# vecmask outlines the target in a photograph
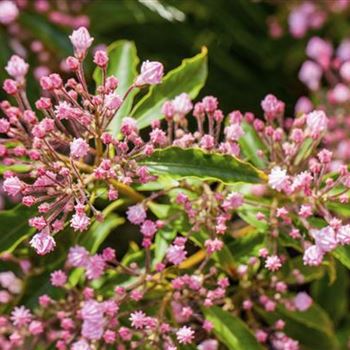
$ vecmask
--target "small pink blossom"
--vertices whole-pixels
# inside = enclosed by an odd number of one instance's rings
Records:
[[[303,292],[299,292],[295,297],[294,300],[294,304],[298,311],[306,311],[312,305],[313,301],[312,299],[307,293]]]
[[[80,158],[84,157],[88,154],[89,150],[89,146],[87,142],[81,138],[76,138],[71,142],[70,147],[70,153],[71,157],[76,158]]]
[[[26,308],[23,306],[19,306],[21,307],[15,307],[11,314],[11,316],[10,318],[14,326],[23,326],[27,324],[31,321],[32,317],[32,315],[30,311]]]
[[[184,261],[187,255],[187,253],[184,246],[172,245],[168,248],[167,254],[166,256],[169,261],[175,265],[177,265]]]
[[[282,265],[281,259],[277,256],[276,255],[272,255],[268,257],[267,258],[265,263],[265,267],[269,270],[274,272],[280,269]]]
[[[12,196],[17,196],[22,190],[24,188],[24,184],[21,182],[17,176],[13,176],[6,178],[3,184],[3,188],[6,193]]]
[[[50,235],[46,233],[42,232],[35,234],[33,238],[31,239],[30,244],[36,251],[38,255],[44,255],[54,250],[56,243],[53,237]]]
[[[189,95],[187,93],[183,93],[179,95],[175,97],[176,98],[172,101],[172,105],[175,113],[177,113],[181,115],[185,115],[191,111],[193,107],[193,105]]]
[[[321,248],[316,245],[312,245],[306,249],[303,256],[303,261],[305,265],[316,266],[320,265],[321,264],[323,259],[324,253]]]
[[[86,52],[86,51],[91,45],[94,39],[91,37],[88,31],[85,27],[81,27],[78,29],[73,31],[71,35],[69,37],[76,53],[80,56],[84,56]]]
[[[282,191],[285,187],[288,182],[289,176],[287,175],[287,171],[278,166],[275,166],[271,171],[268,177],[268,182],[271,188],[276,190],[278,191]]]
[[[90,222],[90,218],[84,213],[77,213],[73,215],[71,221],[71,226],[75,231],[79,231],[81,232],[86,230],[89,226]]]
[[[319,137],[321,133],[325,132],[327,130],[328,120],[328,119],[326,115],[323,111],[320,110],[316,110],[312,112],[308,114],[307,113],[306,123],[312,137]]]
[[[13,55],[8,62],[6,67],[5,68],[8,74],[12,77],[18,81],[22,81],[26,75],[28,71],[29,67],[28,63],[27,63],[20,57],[16,55]]]
[[[56,287],[62,287],[67,281],[67,276],[62,270],[58,270],[51,273],[51,278],[50,280],[52,285]]]
[[[15,2],[8,0],[4,0],[0,2],[0,23],[4,25],[8,25],[9,24],[15,20],[19,14],[19,11],[15,3]]]
[[[176,333],[177,340],[178,340],[180,344],[191,344],[194,338],[194,332],[191,327],[185,326],[181,327]]]
[[[161,82],[163,75],[163,66],[160,62],[152,61],[146,61],[142,63],[140,76],[137,77],[136,81],[136,85],[138,86],[147,85],[145,84],[153,85],[161,83]]]
[[[131,206],[128,208],[127,213],[128,220],[132,223],[137,225],[143,223],[147,216],[146,217],[146,212],[143,206],[144,205],[138,204],[137,205]]]

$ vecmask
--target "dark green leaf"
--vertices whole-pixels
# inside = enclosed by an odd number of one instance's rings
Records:
[[[350,269],[350,246],[343,246],[336,248],[333,252],[332,250],[332,255],[336,258],[345,266],[349,269]]]
[[[184,149],[177,147],[170,147],[165,149],[155,151],[153,155],[142,160],[141,163],[147,166],[152,173],[159,174],[167,174],[180,177],[178,178],[191,177],[219,181],[226,183],[234,183],[238,182],[257,183],[261,182],[264,177],[264,174],[249,164],[229,155],[224,155],[216,153],[208,153],[198,148]]]
[[[2,231],[0,237],[0,252],[7,251],[11,252],[19,244],[23,241],[31,236],[36,230],[28,226],[28,219],[33,216],[33,209],[19,205],[12,209],[0,212],[0,226],[2,227]]]
[[[203,307],[203,312],[206,318],[213,323],[214,327],[213,331],[220,341],[226,345],[228,349],[233,350],[262,350],[264,349],[257,341],[255,337],[248,328],[239,318],[228,312],[219,307],[215,306],[207,309]]]

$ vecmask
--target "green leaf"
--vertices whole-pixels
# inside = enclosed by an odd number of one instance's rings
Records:
[[[268,211],[264,208],[258,206],[258,204],[256,205],[248,204],[244,203],[241,207],[238,208],[237,212],[238,214],[244,221],[253,226],[260,232],[264,232],[269,228],[269,224],[264,220],[257,220],[256,216],[258,212],[262,212],[263,213],[268,217]]]
[[[140,163],[148,167],[151,172],[157,174],[169,174],[180,178],[187,177],[192,177],[217,181],[228,183],[244,182],[253,183],[260,183],[264,178],[264,174],[249,164],[229,155],[224,155],[216,153],[209,153],[197,148],[184,149],[177,147],[168,147],[168,148],[156,151],[149,157],[143,159]]]
[[[139,60],[134,42],[125,40],[119,40],[110,45],[107,50],[110,59],[107,70],[107,76],[113,75],[118,78],[119,82],[117,90],[118,93],[122,98],[132,84],[137,76],[137,67]],[[112,120],[108,127],[113,136],[118,136],[122,118],[128,115],[131,110],[134,98],[138,91],[138,89],[134,89],[128,96]],[[96,68],[93,74],[93,78],[98,86],[102,83],[102,74],[101,69]]]
[[[254,336],[246,325],[239,318],[228,312],[219,307],[214,306],[208,309],[203,308],[203,312],[207,320],[211,321],[214,327],[213,331],[220,341],[225,344],[228,349],[233,350],[263,350],[264,348],[259,344]]]
[[[162,261],[166,253],[169,246],[175,237],[176,237],[177,231],[170,227],[163,227],[165,228],[159,230],[156,235],[155,241],[155,245],[154,258],[152,263],[154,265]]]
[[[28,226],[28,219],[33,216],[33,209],[19,205],[12,209],[0,212],[0,226],[2,227],[2,231],[0,237],[0,252],[8,251],[9,252],[13,251],[20,243],[30,237],[35,231],[35,229]]]
[[[334,283],[330,283],[329,276],[325,275],[324,274],[323,278],[318,280],[313,283],[311,288],[313,299],[327,311],[329,315],[332,315],[332,318],[336,323],[340,321],[347,313],[348,306],[349,278],[346,268],[342,265],[339,262],[336,267],[336,278]]]
[[[266,148],[260,139],[260,138],[253,127],[249,124],[243,121],[242,126],[245,133],[239,140],[238,142],[244,154],[249,161],[259,168],[265,168],[267,164],[266,165],[266,161],[257,155],[257,151],[260,150],[266,151]]]
[[[131,115],[137,120],[139,128],[143,128],[149,126],[153,120],[162,119],[163,117],[161,109],[164,102],[171,99],[184,92],[189,94],[191,98],[195,98],[204,85],[207,77],[207,50],[204,46],[201,52],[192,58],[186,59],[183,60],[181,65],[168,73],[163,79],[161,84],[152,86],[149,91],[134,108]]]
[[[102,223],[97,221],[95,221],[91,227],[88,232],[81,234],[79,239],[78,244],[87,248],[92,254],[96,253],[99,247],[111,232],[113,230],[117,227],[121,225],[125,222],[125,219],[116,215],[111,213],[105,219]]]
[[[330,253],[337,259],[345,266],[349,269],[350,269],[350,246],[340,246]]]

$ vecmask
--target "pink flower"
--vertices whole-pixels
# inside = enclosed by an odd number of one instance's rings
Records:
[[[265,263],[265,267],[269,270],[274,272],[280,269],[282,265],[280,258],[276,255],[272,255],[268,257],[267,258]]]
[[[84,213],[77,213],[72,216],[72,217],[70,226],[76,231],[81,231],[79,232],[85,231],[88,227],[90,223],[90,218]]]
[[[88,264],[89,255],[88,251],[83,247],[79,246],[74,246],[69,249],[68,257],[67,261],[69,265],[76,267],[84,267]]]
[[[37,335],[43,333],[44,329],[42,322],[38,321],[32,321],[29,325],[28,329],[31,334],[33,335]]]
[[[142,311],[136,311],[132,313],[131,312],[129,320],[131,321],[132,328],[133,327],[137,329],[141,329],[145,327],[147,323],[147,318],[148,318],[144,312]]]
[[[315,240],[316,245],[324,252],[328,252],[336,248],[337,247],[337,243],[336,234],[334,230],[331,226],[328,226],[320,230],[315,230],[311,232],[311,233]]]
[[[226,138],[226,140],[231,141],[238,141],[244,134],[244,132],[240,124],[236,123],[234,123],[230,125],[226,127],[225,127],[224,131]]]
[[[36,250],[37,254],[42,255],[44,255],[54,250],[56,243],[53,237],[47,233],[41,232],[34,236],[30,242],[30,245]]]
[[[303,96],[298,99],[296,104],[295,107],[295,113],[298,114],[302,114],[311,112],[313,108],[313,105],[311,101],[308,97]]]
[[[208,113],[214,113],[215,109],[216,111],[218,107],[218,100],[216,97],[212,96],[206,96],[202,99],[202,103],[204,110]]]
[[[186,258],[187,254],[187,253],[184,246],[175,245],[171,245],[168,249],[167,254],[166,256],[169,261],[175,265],[177,265],[181,263]]]
[[[345,226],[341,226],[337,232],[337,237],[336,235],[337,241],[338,243],[343,245],[348,244],[350,244],[350,225],[343,225]]]
[[[185,115],[191,111],[193,107],[193,105],[189,95],[187,93],[183,93],[177,96],[176,96],[172,102],[173,110],[174,108],[174,113],[180,114],[181,115]]]
[[[105,50],[99,50],[95,52],[94,57],[94,63],[98,66],[103,68],[107,66],[108,62],[108,56]]]
[[[207,339],[199,344],[197,348],[199,350],[218,350],[219,348],[219,344],[217,340],[213,339]]]
[[[147,216],[146,217],[146,212],[142,204],[136,204],[138,205],[131,206],[128,208],[127,213],[128,220],[132,223],[137,225],[143,223]]]
[[[181,327],[176,333],[177,340],[178,340],[180,344],[191,344],[194,338],[194,332],[191,327],[185,326]]]
[[[283,190],[288,182],[289,176],[287,175],[287,171],[278,166],[275,166],[271,171],[268,177],[268,182],[271,188],[276,190],[279,191]]]
[[[22,190],[24,186],[24,185],[19,179],[17,176],[12,176],[7,178],[6,178],[3,184],[3,188],[6,193],[12,196],[15,196],[19,194]]]
[[[328,123],[328,119],[324,112],[320,110],[316,110],[312,112],[308,114],[307,113],[306,123],[312,137],[318,137],[319,135],[327,130]]]
[[[312,37],[309,41],[306,48],[306,54],[311,58],[318,62],[322,67],[326,68],[329,66],[332,54],[333,54],[333,50],[332,45],[328,42],[319,37]]]
[[[20,57],[16,55],[13,55],[8,62],[6,67],[5,68],[5,69],[9,75],[19,81],[23,80],[27,73],[29,68],[29,65]]]
[[[85,338],[93,340],[101,339],[103,335],[104,327],[105,322],[103,312],[103,305],[94,300],[89,300],[84,303],[83,309],[82,307],[81,311],[81,315],[83,319],[82,334]]]
[[[268,338],[268,334],[265,331],[261,330],[257,330],[255,334],[255,336],[258,341],[258,342],[262,343],[266,342],[267,338]]]
[[[136,120],[134,118],[128,117],[124,117],[126,118],[123,118],[121,126],[121,131],[125,136],[129,136],[134,133],[138,133],[138,129]]]
[[[221,206],[226,211],[234,210],[238,208],[243,205],[244,199],[242,194],[237,192],[232,192],[228,194],[223,203]]]
[[[261,103],[261,106],[265,113],[265,115],[268,120],[272,120],[276,118],[277,116],[282,114],[284,113],[285,105],[282,101],[278,100],[274,95],[270,94],[268,94]]]
[[[91,348],[87,341],[83,339],[78,341],[72,344],[72,348],[70,349],[75,350],[91,350]]]
[[[84,157],[88,154],[89,150],[89,146],[87,142],[81,138],[74,138],[70,145],[70,156],[74,158],[80,158]]]
[[[151,85],[158,84],[161,82],[163,75],[163,66],[160,62],[152,61],[146,61],[142,63],[140,75],[137,77],[136,82],[136,86],[140,86],[148,84]]]
[[[62,270],[58,270],[51,273],[51,284],[56,287],[60,287],[64,285],[67,281],[67,276]]]
[[[84,56],[86,52],[86,51],[91,45],[94,39],[91,37],[88,31],[85,27],[81,27],[78,29],[73,31],[73,32],[69,37],[76,53],[80,56]]]
[[[118,109],[121,105],[123,101],[121,97],[115,93],[113,92],[105,96],[105,105],[107,109],[111,110]]]
[[[303,256],[303,261],[305,265],[316,266],[320,265],[321,264],[323,259],[324,253],[322,249],[316,245],[312,245],[306,249]]]
[[[103,273],[106,266],[106,262],[105,261],[101,255],[94,255],[89,258],[87,264],[85,265],[86,271],[86,277],[91,280],[99,278]]]
[[[26,308],[23,306],[19,306],[21,307],[15,307],[13,311],[11,312],[11,316],[10,318],[14,326],[23,326],[27,324],[31,321],[32,317],[32,315],[30,311]]]
[[[148,238],[152,238],[156,232],[157,230],[156,224],[153,221],[149,220],[145,220],[142,225],[141,228],[141,232],[144,236]]]
[[[206,240],[205,242],[205,246],[207,250],[208,253],[211,254],[222,249],[223,247],[223,242],[220,240],[216,238],[212,240]]]
[[[300,69],[298,77],[310,90],[314,91],[319,89],[321,77],[322,77],[322,68],[316,63],[312,61],[305,61]]]
[[[17,17],[19,13],[19,11],[16,5],[13,1],[8,0],[4,0],[0,2],[0,23],[4,25],[7,25],[14,21]]]
[[[294,304],[298,311],[305,311],[312,305],[313,301],[312,299],[307,293],[303,292],[299,292],[295,297],[294,300]]]

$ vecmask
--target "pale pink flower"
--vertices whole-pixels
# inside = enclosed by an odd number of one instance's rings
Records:
[[[67,261],[69,265],[76,267],[84,267],[87,265],[89,258],[89,254],[87,250],[83,247],[79,246],[74,246],[69,249],[68,257]]]
[[[324,253],[322,249],[316,245],[312,245],[306,249],[303,256],[303,261],[305,265],[316,266],[320,265],[321,264],[323,259]]]
[[[162,78],[164,73],[163,72],[163,66],[160,62],[152,61],[146,61],[142,63],[140,75],[137,77],[136,81],[136,85],[138,86],[147,85],[145,84],[153,85],[161,83]]]
[[[350,90],[347,85],[340,83],[339,83],[334,86],[334,88],[328,91],[328,99],[330,103],[336,104],[340,104],[348,102],[350,98]]]
[[[37,335],[43,333],[44,330],[43,323],[35,320],[30,323],[28,328],[29,332],[33,335]]]
[[[67,276],[62,270],[58,270],[51,273],[51,277],[50,280],[52,285],[56,287],[60,287],[64,285],[67,281]]]
[[[81,138],[74,138],[74,139],[70,144],[70,156],[74,158],[80,158],[84,157],[88,154],[89,150],[89,146],[87,142]]]
[[[295,110],[296,114],[302,114],[311,112],[313,108],[313,105],[311,101],[308,97],[304,96],[303,96],[298,99],[296,104],[295,106]]]
[[[9,75],[19,81],[23,80],[27,73],[29,68],[29,64],[25,62],[22,58],[16,55],[12,55],[5,68],[5,69]]]
[[[130,222],[137,225],[143,223],[147,216],[146,217],[146,212],[142,204],[136,204],[138,205],[131,206],[128,208],[127,213],[127,217]]]
[[[71,35],[69,37],[76,53],[79,55],[85,55],[86,51],[91,45],[94,39],[91,37],[88,31],[85,27],[81,27],[78,29],[73,31]]]
[[[176,96],[172,102],[172,105],[175,113],[182,115],[185,115],[191,111],[193,107],[193,105],[189,95],[187,93],[183,93],[177,96]]]
[[[121,97],[117,94],[113,92],[105,96],[105,105],[107,109],[111,110],[118,109],[121,105],[123,101]]]
[[[194,338],[194,332],[191,327],[185,326],[181,327],[176,333],[177,340],[178,340],[180,344],[191,344]]]
[[[82,307],[81,311],[81,315],[83,319],[82,331],[82,335],[86,338],[92,340],[96,340],[101,339],[103,335],[105,322],[104,318],[103,309],[103,305],[94,300],[89,300],[84,303],[83,309]]]
[[[350,82],[350,61],[346,61],[341,67],[339,71],[340,75],[346,82]]]
[[[285,187],[288,182],[289,176],[287,175],[287,171],[278,166],[275,166],[271,171],[268,177],[268,182],[271,188],[276,190],[278,191],[282,191]]]
[[[106,262],[105,261],[101,255],[94,255],[89,258],[87,263],[84,267],[86,268],[86,275],[87,279],[91,279],[91,280],[99,278],[103,273],[106,266]]]
[[[265,267],[269,270],[274,272],[280,269],[282,265],[281,259],[276,255],[270,255],[272,256],[268,256],[265,263]]]
[[[281,101],[277,99],[274,95],[270,94],[266,96],[265,96],[264,100],[260,103],[262,108],[265,113],[265,115],[268,120],[272,120],[283,113],[285,108],[285,104]]]
[[[138,128],[137,123],[135,119],[130,117],[124,117],[121,124],[121,133],[122,131],[123,135],[128,136],[132,135],[134,133],[138,133]]]
[[[215,339],[207,339],[199,344],[197,348],[199,350],[218,350],[219,348],[219,344],[217,340]]]
[[[233,192],[229,193],[223,202],[221,206],[226,211],[234,210],[238,208],[243,205],[244,201],[244,198],[242,194],[238,192]]]
[[[306,311],[312,305],[313,301],[311,297],[305,292],[300,292],[295,296],[294,301],[294,305],[298,311]]]
[[[324,111],[318,110],[316,110],[312,112],[307,114],[306,123],[312,137],[319,137],[321,133],[327,131],[328,121],[328,119]]]
[[[14,309],[11,313],[11,317],[10,318],[14,326],[23,326],[27,324],[31,321],[32,317],[32,315],[30,311],[22,305],[23,306],[15,307]]]
[[[141,329],[145,327],[146,326],[148,317],[146,315],[143,311],[136,311],[132,313],[131,312],[129,320],[131,321],[132,328],[133,327],[137,329]]]
[[[76,231],[81,231],[79,232],[85,231],[88,227],[90,223],[90,218],[84,213],[77,213],[72,216],[72,217],[70,226]]]
[[[19,179],[17,176],[12,176],[7,178],[6,178],[3,184],[3,188],[6,193],[12,196],[15,196],[19,194],[22,190],[24,186],[24,185]]]
[[[336,248],[338,243],[336,238],[336,234],[334,230],[331,226],[326,226],[328,227],[323,228],[320,230],[314,230],[309,233],[311,233],[315,240],[316,245],[324,252],[328,252]]]
[[[320,82],[322,75],[322,68],[316,63],[312,61],[305,61],[300,69],[298,77],[309,89],[313,91],[318,90],[320,86]]]
[[[17,17],[19,13],[19,11],[14,1],[6,0],[2,0],[4,1],[0,1],[0,23],[4,25],[7,25],[14,21]]]
[[[345,61],[350,60],[350,40],[348,39],[344,39],[340,44],[337,49],[337,50],[336,54],[339,59],[344,62]]]
[[[225,127],[224,131],[226,138],[226,140],[231,141],[238,141],[244,134],[244,132],[240,124],[238,123],[234,123],[230,125],[226,127]]]
[[[47,233],[41,232],[34,235],[34,236],[29,243],[36,250],[37,254],[42,255],[44,255],[54,250],[56,243],[53,237]]]
[[[107,66],[108,62],[109,59],[107,54],[105,50],[99,50],[95,52],[94,57],[94,63],[100,67],[102,67],[102,68]]]
[[[184,246],[175,245],[171,245],[168,249],[167,254],[166,256],[169,261],[175,265],[177,265],[181,263],[186,258],[187,254],[187,253]]]
[[[151,238],[153,237],[157,230],[156,224],[153,221],[149,220],[145,220],[142,225],[140,230],[142,234],[146,237]]]
[[[206,240],[205,242],[205,246],[207,250],[208,253],[211,254],[222,249],[223,247],[223,242],[220,240],[216,238],[214,239]]]
[[[330,43],[319,37],[312,37],[309,41],[306,48],[306,54],[311,58],[318,62],[322,67],[327,68],[329,65],[333,51],[332,45]]]
[[[268,338],[268,334],[264,331],[262,330],[258,330],[255,332],[255,336],[258,342],[262,343],[266,342],[267,338]]]
[[[77,341],[72,344],[72,348],[70,349],[75,350],[91,350],[91,348],[88,342],[84,339]]]
[[[345,226],[341,226],[337,232],[336,238],[338,243],[343,245],[348,244],[350,244],[350,225],[343,225]]]

